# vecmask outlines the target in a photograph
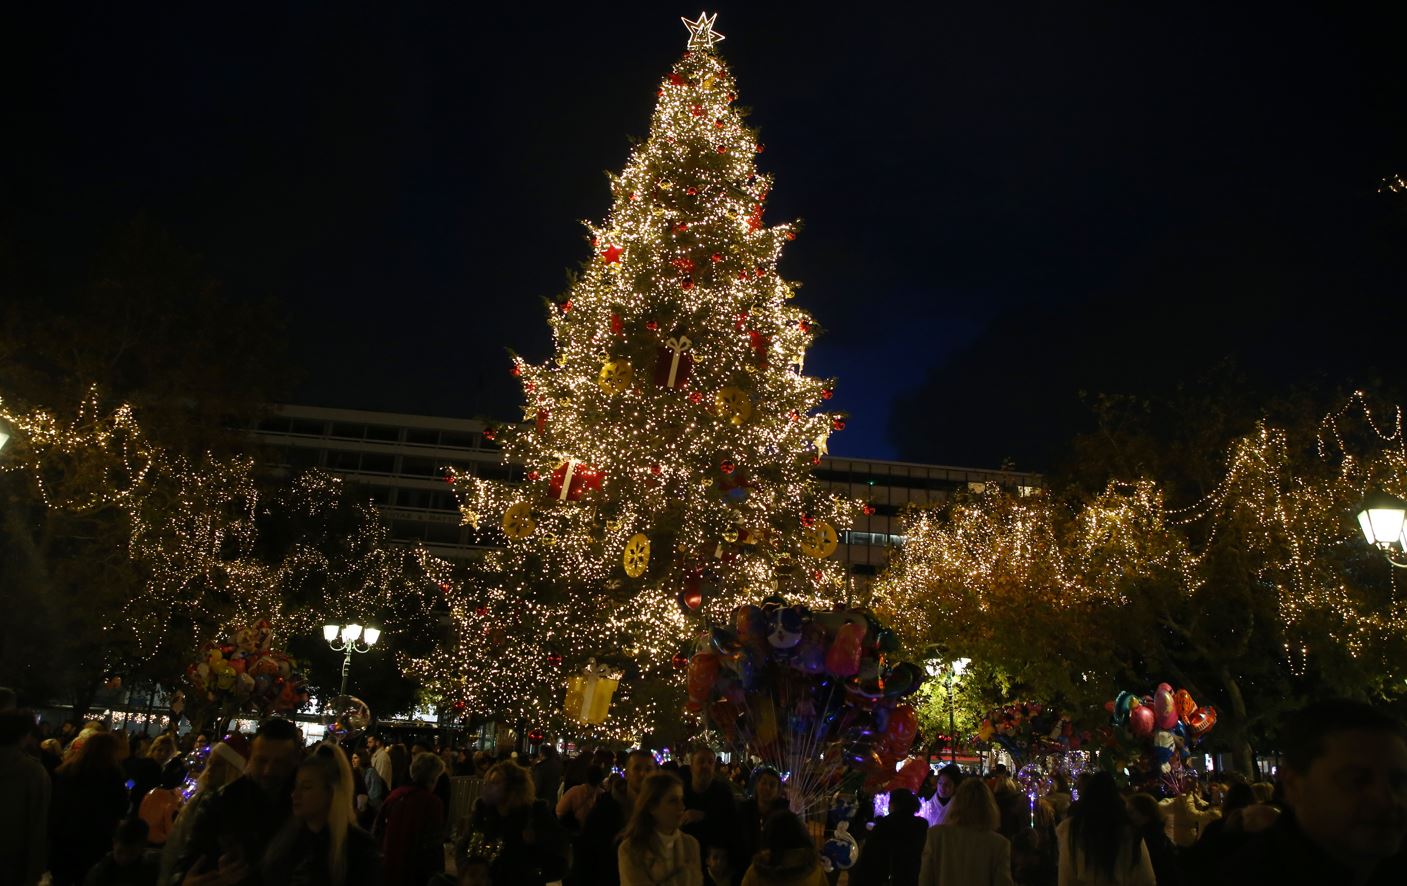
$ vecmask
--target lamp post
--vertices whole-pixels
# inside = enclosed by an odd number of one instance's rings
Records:
[[[1367,543],[1381,550],[1389,563],[1396,567],[1407,568],[1407,527],[1403,527],[1407,519],[1407,502],[1380,490],[1368,494],[1358,506],[1356,516]]]
[[[4,431],[5,430],[0,430],[0,450],[3,450],[9,439],[9,434]]]
[[[955,709],[953,693],[955,684],[964,674],[971,662],[970,658],[959,658],[946,665],[938,660],[931,660],[927,665],[927,670],[930,676],[936,678],[942,675],[945,679],[950,725],[949,735],[950,739],[950,761],[956,763]]]
[[[328,624],[323,627],[324,637],[331,649],[336,652],[345,652],[345,657],[343,662],[341,687],[339,695],[346,695],[353,653],[366,653],[375,645],[380,635],[379,629],[353,623],[348,625]]]

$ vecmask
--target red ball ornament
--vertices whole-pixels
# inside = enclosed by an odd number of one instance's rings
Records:
[[[671,72],[668,76],[668,81],[669,85],[678,86],[686,85],[687,80],[677,73]]]
[[[717,153],[723,154],[727,152],[727,146],[722,144],[717,146]]]
[[[839,418],[835,418],[832,423],[833,430],[839,431],[844,430],[846,426],[845,420]]]
[[[724,128],[724,122],[721,118],[715,120],[715,128],[720,129]]]
[[[832,389],[827,388],[823,389],[821,393],[822,399],[828,400],[832,398],[834,393]]]
[[[546,655],[546,661],[549,666],[555,668],[560,667],[563,663],[563,656],[555,651]]]
[[[445,482],[452,485],[456,480],[456,475],[452,472],[447,472],[444,478]]]
[[[797,238],[795,232],[791,231],[787,231],[785,234],[785,238],[789,241],[793,241]]]
[[[516,363],[510,369],[511,374],[515,377],[519,377],[522,375],[521,366]]]
[[[764,152],[765,146],[759,143],[755,145],[755,152],[759,154]]]
[[[443,593],[447,593],[451,590],[451,586],[449,582],[442,582],[437,583],[439,588]]]
[[[798,328],[800,332],[805,333],[810,333],[810,325],[807,321],[802,321],[798,323]]]
[[[682,652],[676,652],[671,660],[672,666],[677,670],[684,670],[689,667],[690,657]]]
[[[872,516],[875,514],[876,510],[874,506],[870,504],[863,505],[863,511],[864,515],[868,516]]]
[[[812,515],[803,514],[799,519],[802,526],[808,528],[812,527],[815,523],[815,519]]]
[[[823,580],[823,572],[819,569],[812,572],[812,578],[814,582],[819,583]]]
[[[681,288],[686,291],[691,290],[694,284],[691,278],[686,276],[681,281]]]
[[[702,393],[698,391],[694,391],[689,394],[689,400],[691,404],[698,405],[702,400]]]
[[[487,607],[482,606],[475,608],[475,615],[479,617],[486,617],[489,611]]]
[[[691,113],[693,116],[700,117],[704,115],[704,110],[701,105],[697,104],[691,105]]]
[[[573,306],[573,301],[569,299],[562,305],[562,309],[564,313],[570,312]]]
[[[652,475],[656,476],[660,476],[662,472],[662,467],[658,464],[652,464],[649,469]]]
[[[609,322],[609,328],[611,333],[615,335],[619,335],[623,334],[623,320],[618,314],[611,314]]]
[[[697,187],[690,186],[686,188],[686,194],[690,196],[696,196],[698,193]]]
[[[732,474],[736,469],[736,465],[734,461],[725,458],[720,464],[720,470],[725,474]]]
[[[545,739],[545,734],[543,730],[539,728],[535,728],[530,730],[527,737],[532,744],[541,744]]]
[[[644,325],[647,330],[651,331],[655,331],[658,329],[658,325],[657,321],[651,320],[647,320]]]
[[[789,416],[790,420],[794,421],[798,421],[800,417],[800,413],[794,410],[789,412]]]
[[[685,232],[688,230],[689,226],[687,222],[682,222],[675,226],[674,230],[679,233]]]
[[[723,260],[723,256],[719,253],[713,253],[710,257],[712,262],[717,263],[721,262]]]
[[[483,431],[483,438],[490,441],[496,440],[496,430],[493,428],[488,428]]]
[[[537,470],[532,470],[527,473],[527,479],[531,481],[535,481],[540,478],[540,474]]]

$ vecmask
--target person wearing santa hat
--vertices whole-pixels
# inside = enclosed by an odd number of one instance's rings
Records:
[[[158,884],[169,884],[177,861],[185,849],[190,837],[191,825],[200,809],[219,789],[232,782],[243,774],[249,755],[249,744],[247,739],[239,733],[232,733],[210,748],[205,768],[196,783],[194,792],[181,808],[163,846]]]

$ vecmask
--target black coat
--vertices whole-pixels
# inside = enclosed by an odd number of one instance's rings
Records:
[[[574,842],[571,884],[575,886],[620,886],[617,856],[618,838],[627,823],[627,815],[622,803],[608,791],[598,797],[587,817],[580,834]]]
[[[537,800],[529,807],[514,809],[506,816],[500,815],[496,808],[481,801],[475,803],[470,826],[470,840],[493,848],[490,870],[494,882],[537,886],[563,878],[567,867],[567,834],[545,801]]]
[[[65,886],[82,881],[88,870],[111,850],[113,836],[118,823],[129,811],[129,795],[121,770],[115,768],[106,774],[79,775],[71,772],[57,772],[53,780],[49,830],[49,850],[50,868],[55,886]]]
[[[858,862],[851,872],[849,881],[852,886],[916,886],[919,877],[922,853],[927,836],[928,826],[926,820],[917,816],[900,816],[891,814],[878,819],[866,839]]]
[[[260,866],[264,884],[268,886],[321,886],[330,882],[328,855],[329,834],[326,828],[319,832],[313,832],[295,822],[290,822],[294,827],[285,829],[268,849]],[[345,886],[381,886],[380,854],[371,836],[359,827],[352,826],[348,831],[343,851],[346,859]]]
[[[1227,886],[1244,886],[1251,883],[1273,883],[1277,886],[1296,886],[1314,884],[1346,884],[1354,882],[1352,874],[1310,840],[1300,829],[1289,810],[1280,815],[1275,824],[1263,832],[1249,836],[1245,844],[1217,870],[1205,870],[1210,882]],[[1402,883],[1404,866],[1407,862],[1407,848],[1403,848],[1393,858],[1380,862],[1368,886],[1384,886]]]
[[[198,808],[190,830],[190,836],[174,868],[179,872],[187,872],[203,857],[207,859],[207,870],[214,870],[220,857],[236,847],[242,851],[250,872],[245,883],[256,884],[262,882],[260,862],[268,848],[290,818],[290,790],[280,790],[270,797],[250,778],[241,777],[222,788]]]

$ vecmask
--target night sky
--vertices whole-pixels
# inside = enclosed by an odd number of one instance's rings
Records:
[[[1276,4],[938,3],[914,13],[908,4],[858,4],[833,13],[795,3],[719,5],[722,48],[767,149],[759,163],[778,178],[767,219],[803,218],[804,231],[784,254],[782,270],[826,330],[806,368],[841,380],[834,404],[855,417],[830,443],[835,454],[1040,469],[1085,418],[1079,391],[1159,393],[1228,356],[1270,386],[1313,378],[1339,385],[1396,384],[1407,326],[1407,196],[1377,193],[1384,177],[1407,172],[1407,63],[1402,6]],[[16,253],[61,266],[140,212],[168,229],[238,295],[277,295],[289,310],[294,354],[304,371],[297,402],[449,415],[517,418],[518,394],[504,349],[543,359],[550,347],[542,300],[565,292],[565,273],[589,255],[578,219],[604,217],[610,203],[604,171],[623,167],[632,137],[644,137],[657,83],[686,45],[680,18],[699,9],[656,3],[479,9],[477,4],[259,4],[153,11],[138,4],[92,4],[90,11],[27,9],[6,28],[3,233]]]

